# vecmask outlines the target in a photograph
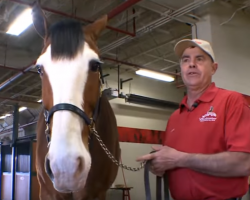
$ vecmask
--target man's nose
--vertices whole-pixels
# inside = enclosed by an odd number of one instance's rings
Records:
[[[189,68],[196,68],[196,65],[194,63],[190,63],[189,66]]]

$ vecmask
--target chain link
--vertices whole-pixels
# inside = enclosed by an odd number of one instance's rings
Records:
[[[111,160],[118,166],[123,168],[127,170],[134,171],[134,172],[137,171],[141,170],[144,166],[146,163],[147,162],[142,162],[140,167],[134,168],[135,167],[130,167],[121,163],[118,162],[110,152],[107,148],[105,144],[104,144],[97,131],[93,128],[92,127],[91,131],[96,137],[96,138],[99,142],[100,145]]]

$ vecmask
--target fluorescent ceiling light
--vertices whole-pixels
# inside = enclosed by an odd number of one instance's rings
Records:
[[[11,114],[6,114],[2,116],[1,115],[0,119],[3,119],[9,116],[11,116]]]
[[[174,81],[174,78],[166,74],[161,73],[148,70],[144,69],[140,69],[136,71],[136,74],[147,77],[163,81],[170,82]]]
[[[42,99],[41,99],[36,102],[42,102]]]
[[[19,112],[21,112],[27,109],[27,107],[20,107],[19,110]]]
[[[16,19],[11,25],[9,29],[9,30],[5,33],[14,35],[18,36],[20,34],[31,25],[33,21],[32,22],[32,17],[31,12],[33,11],[29,8],[27,9],[19,15]]]

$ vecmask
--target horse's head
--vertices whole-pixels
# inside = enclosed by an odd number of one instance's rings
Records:
[[[106,26],[107,20],[106,16],[84,27],[79,22],[70,20],[64,20],[49,26],[39,5],[33,7],[33,24],[39,35],[43,37],[44,41],[44,47],[40,56],[35,64],[39,67],[42,83],[42,98],[44,107],[48,112],[49,133],[51,137],[48,153],[45,160],[45,168],[48,175],[52,181],[56,190],[63,192],[69,192],[76,191],[84,187],[91,167],[91,159],[88,147],[88,140],[90,132],[88,126],[95,111],[100,95],[100,59],[98,54],[97,41],[99,34]]]

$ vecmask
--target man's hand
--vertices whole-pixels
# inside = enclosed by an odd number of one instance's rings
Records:
[[[231,177],[250,176],[250,153],[238,152],[232,152],[228,151],[219,153],[211,154],[206,154],[188,153],[182,152],[167,146],[154,146],[153,149],[157,151],[155,153],[147,154],[138,158],[137,157],[137,161],[146,161],[151,160],[150,171],[154,174],[158,176],[162,176],[165,172],[167,170],[173,169],[177,167],[184,168],[188,168],[194,170],[198,172],[220,177]]]
[[[154,146],[152,147],[155,151],[156,149],[156,152],[149,154],[147,154],[138,158],[137,157],[137,161],[146,161],[151,160],[150,171],[154,174],[158,176],[161,176],[166,172],[164,171],[172,169],[178,166],[178,163],[180,159],[184,156],[184,153],[176,150],[170,147],[166,146]]]

